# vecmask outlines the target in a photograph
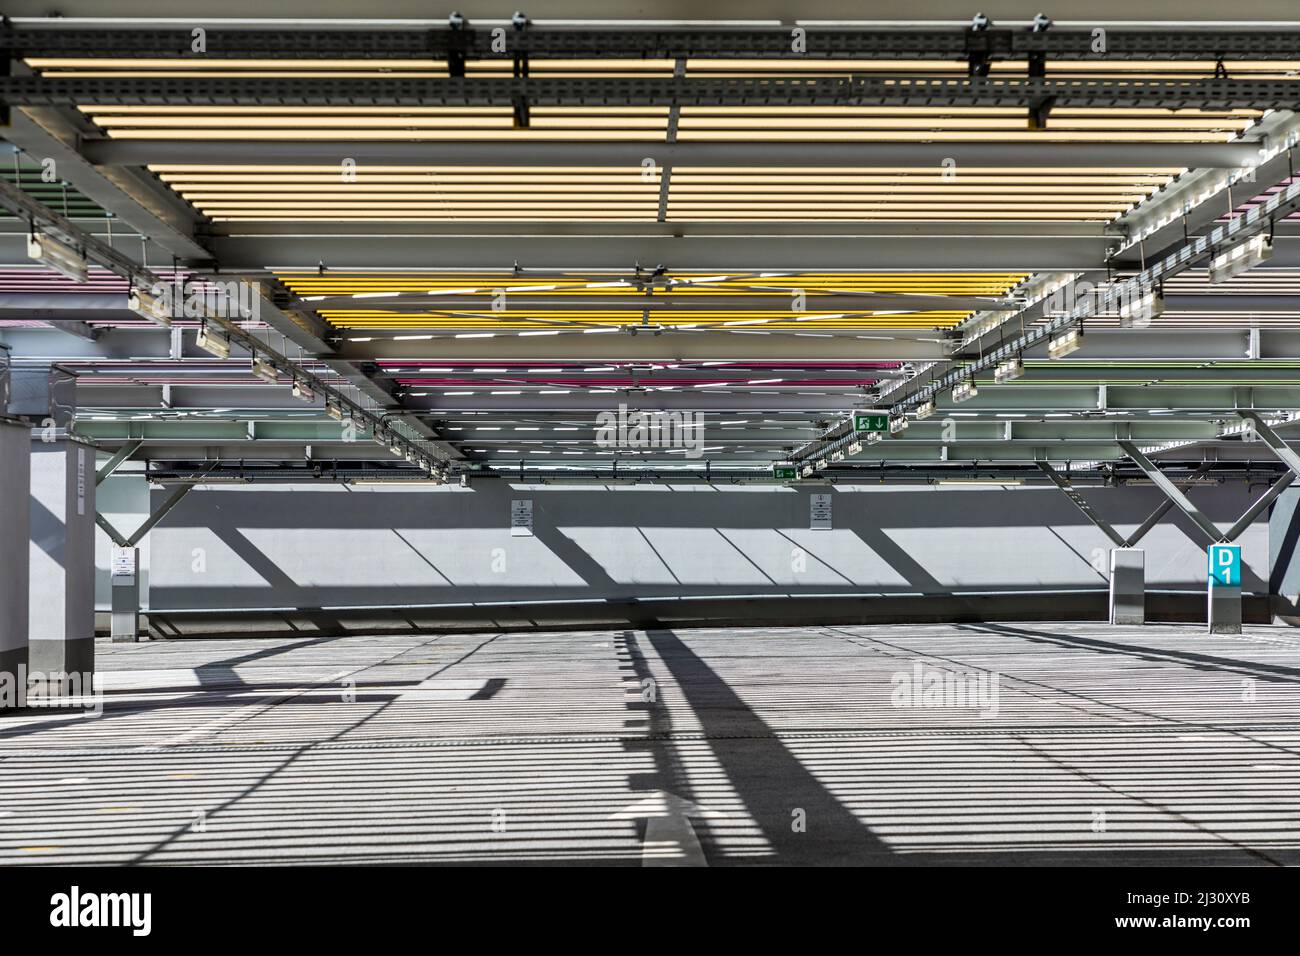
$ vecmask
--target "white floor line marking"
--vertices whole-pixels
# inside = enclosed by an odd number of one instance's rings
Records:
[[[684,866],[707,867],[708,863],[690,818],[704,817],[719,818],[727,815],[720,811],[702,806],[666,791],[657,791],[643,799],[611,815],[610,819],[647,819],[642,848],[642,866]]]
[[[295,693],[288,694],[280,693],[269,695],[242,707],[233,712],[214,719],[190,730],[164,739],[156,743],[136,748],[142,752],[163,747],[181,746],[195,739],[218,732],[234,724],[251,718],[279,704],[317,689],[322,685],[341,682],[347,677],[366,669],[362,667],[351,671],[343,671],[331,676],[304,686]]]

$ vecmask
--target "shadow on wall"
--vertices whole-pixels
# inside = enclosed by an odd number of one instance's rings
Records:
[[[938,610],[947,599],[1046,591],[1100,595],[1107,586],[1109,540],[1053,488],[944,490],[910,487],[854,487],[833,490],[833,530],[809,530],[809,490],[771,487],[611,486],[606,494],[590,487],[518,486],[495,480],[458,488],[307,486],[196,489],[152,533],[151,608],[158,610],[241,608],[322,609],[323,613],[357,607],[587,601],[605,605],[678,598],[758,600],[804,595],[834,599],[878,595],[924,599]],[[1204,546],[1195,527],[1180,516],[1168,517],[1144,539],[1149,587],[1200,592],[1204,585]],[[1155,488],[1090,491],[1095,507],[1124,534],[1136,527],[1161,500]],[[1267,518],[1262,518],[1242,537],[1245,591],[1266,592],[1269,549]],[[1197,489],[1197,504],[1225,526],[1245,509],[1252,497],[1245,485]],[[533,500],[533,536],[510,535],[510,501]]]

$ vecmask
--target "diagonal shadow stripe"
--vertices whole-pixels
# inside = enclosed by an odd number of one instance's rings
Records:
[[[902,862],[884,842],[834,796],[723,678],[670,630],[646,631],[648,640],[680,688],[709,741],[711,749],[730,782],[781,863],[794,865]],[[807,832],[794,832],[792,812],[800,809],[806,812]]]
[[[1061,646],[1082,647],[1106,653],[1119,653],[1193,666],[1203,670],[1209,668],[1254,677],[1262,672],[1293,681],[1300,681],[1300,668],[1239,660],[1192,652],[1177,651],[1076,636],[1067,636],[1050,632],[997,624],[965,625],[968,629],[993,631],[1020,636],[1038,643],[1053,643]]]

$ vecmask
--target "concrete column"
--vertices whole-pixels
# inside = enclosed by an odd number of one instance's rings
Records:
[[[18,682],[22,673],[24,683],[28,656],[29,574],[28,552],[31,430],[25,425],[0,418],[0,711],[17,704],[21,689]]]
[[[29,664],[31,671],[49,674],[94,673],[94,629],[95,449],[67,438],[44,442],[36,430],[31,441],[30,542],[31,577],[30,582]]]
[[[96,511],[121,532],[128,534],[141,526],[150,516],[150,489],[143,475],[123,468],[96,486]],[[111,614],[115,598],[113,572],[115,544],[101,528],[96,534],[96,560],[97,570],[96,593],[97,627],[101,630],[111,627]],[[145,615],[148,607],[150,552],[151,534],[146,536],[137,544],[136,579],[142,628],[146,623]]]
[[[1242,629],[1241,570],[1241,550],[1239,546],[1227,545],[1211,545],[1208,549],[1208,629],[1210,633],[1225,634],[1240,634]]]
[[[114,643],[139,641],[140,582],[139,571],[139,549],[113,547],[110,570],[111,584],[111,639]]]
[[[1280,495],[1272,507],[1269,518],[1269,536],[1270,558],[1269,591],[1274,622],[1300,626],[1300,487],[1292,487]]]
[[[1143,549],[1129,548],[1117,548],[1110,551],[1110,571],[1109,618],[1112,625],[1140,625],[1145,623],[1145,553]]]

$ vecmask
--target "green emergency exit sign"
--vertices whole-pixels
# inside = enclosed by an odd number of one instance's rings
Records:
[[[854,414],[854,428],[858,431],[882,432],[888,429],[888,416],[869,412],[859,412]]]
[[[796,466],[792,465],[773,465],[773,478],[779,480],[792,480],[796,479],[798,474]]]

